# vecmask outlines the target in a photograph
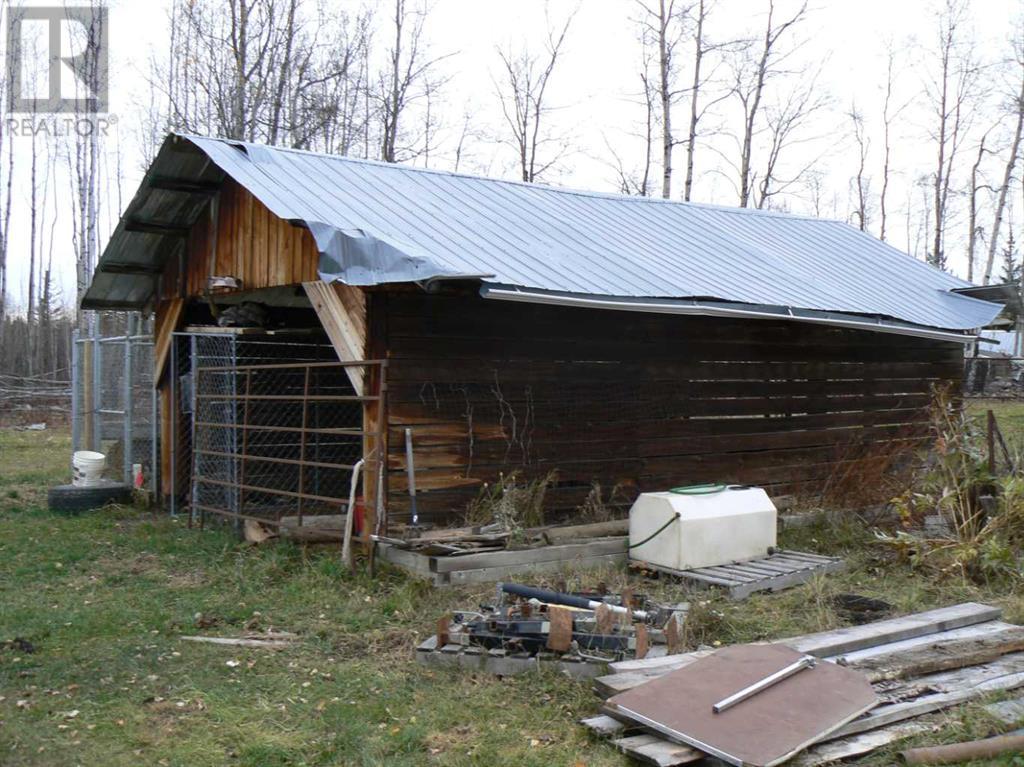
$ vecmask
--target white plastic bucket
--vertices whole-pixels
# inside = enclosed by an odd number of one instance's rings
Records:
[[[106,466],[106,456],[101,453],[90,451],[79,451],[74,453],[72,462],[73,474],[72,485],[80,487],[87,487],[99,485],[102,480],[102,474]]]

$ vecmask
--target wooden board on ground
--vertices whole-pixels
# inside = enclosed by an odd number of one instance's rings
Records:
[[[769,556],[753,560],[712,567],[678,570],[635,560],[630,560],[630,567],[637,570],[658,572],[703,587],[717,587],[725,589],[731,599],[739,600],[758,592],[783,590],[806,582],[818,575],[840,571],[845,567],[842,559],[801,552],[779,551]]]
[[[583,543],[539,547],[531,549],[482,552],[457,556],[431,556],[385,543],[378,543],[378,552],[382,559],[433,581],[434,585],[459,585],[499,581],[530,573],[555,572],[570,567],[574,569],[620,566],[625,563],[627,556],[627,542],[625,538],[597,539]]]
[[[779,764],[876,705],[879,700],[864,676],[830,663],[821,663],[795,674],[718,714],[711,709],[713,704],[802,658],[802,654],[782,645],[738,645],[721,649],[683,668],[608,700],[608,706],[625,716],[671,738],[736,765],[767,767]]]
[[[865,624],[846,627],[781,639],[775,642],[817,657],[827,657],[843,655],[900,641],[998,620],[1003,612],[999,607],[969,602]],[[610,668],[616,672],[655,670],[660,667],[664,672],[689,662],[685,654],[641,661],[630,660],[613,663]]]
[[[868,753],[896,741],[933,729],[934,725],[921,722],[903,722],[879,729],[818,745],[799,755],[791,764],[795,767],[817,767]]]
[[[1007,725],[1015,725],[1024,721],[1024,698],[1018,698],[991,704],[984,707],[987,713]]]
[[[650,734],[639,734],[612,739],[611,744],[619,750],[631,757],[639,761],[659,767],[675,767],[679,765],[688,764],[703,760],[706,755],[702,752],[687,746],[671,742]]]

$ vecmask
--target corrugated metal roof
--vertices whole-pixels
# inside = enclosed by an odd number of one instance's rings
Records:
[[[770,212],[569,190],[200,137],[183,137],[218,168],[247,188],[279,217],[306,223],[312,231],[322,252],[321,273],[356,286],[444,278],[480,278],[487,285],[569,294],[628,298],[699,299],[891,318],[916,325],[957,330],[983,327],[1001,310],[998,305],[949,292],[970,285],[841,222]],[[178,141],[167,141],[147,178],[154,175],[209,179],[216,169],[197,170],[198,158],[185,159]],[[127,242],[123,233],[117,231],[101,262],[132,262],[147,245]],[[97,277],[86,302],[114,298],[112,285]],[[168,216],[178,224],[195,210],[181,203]],[[161,213],[160,204],[145,206]]]
[[[997,342],[998,343],[981,343],[979,347],[983,355],[988,356],[1006,356],[1011,357],[1015,355],[1017,350],[1017,331],[983,331],[980,336]]]

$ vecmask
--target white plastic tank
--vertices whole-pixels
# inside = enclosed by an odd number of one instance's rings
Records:
[[[644,493],[639,496],[630,510],[629,525],[630,559],[678,570],[707,567],[764,557],[776,546],[777,511],[766,492],[761,488],[744,486],[698,485],[665,492]]]

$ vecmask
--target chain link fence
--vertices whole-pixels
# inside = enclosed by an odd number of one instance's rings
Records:
[[[139,315],[129,315],[123,335],[82,335],[76,332],[72,344],[72,451],[91,450],[107,455],[107,476],[134,485],[135,467],[140,467],[145,487],[156,493],[158,480],[158,422],[153,377],[153,338]]]
[[[365,369],[368,365],[339,363],[332,346],[320,333],[176,332],[171,348],[172,396],[179,414],[171,434],[170,500],[172,514],[190,510],[190,520],[203,524],[210,515],[238,520],[248,518],[278,525],[283,516],[303,517],[343,512],[347,504],[355,464],[364,456],[364,405],[377,397],[357,397],[346,367]]]

